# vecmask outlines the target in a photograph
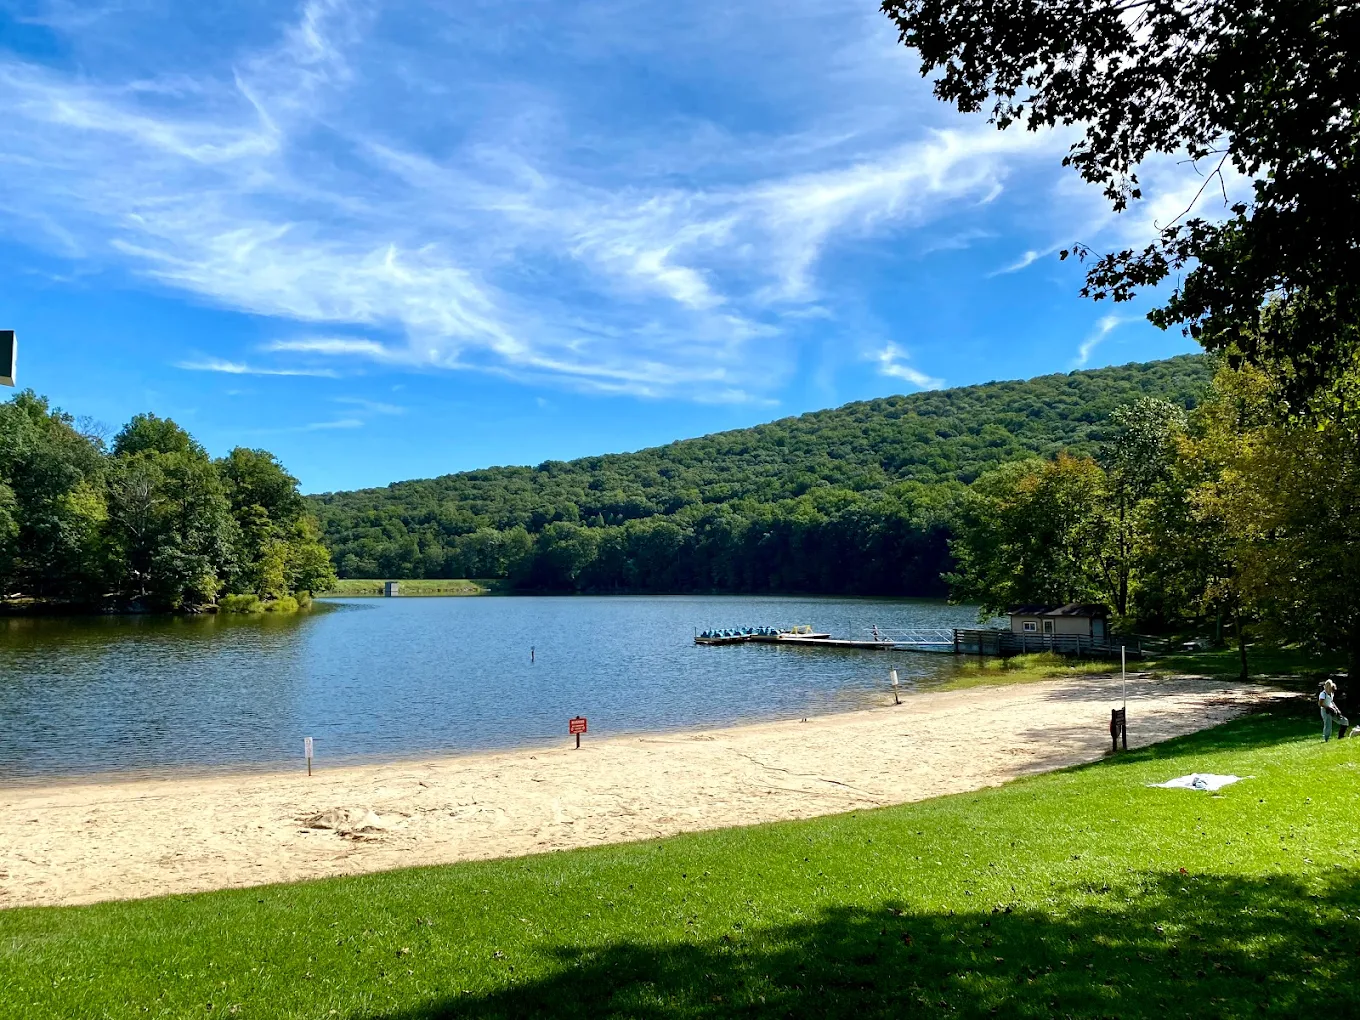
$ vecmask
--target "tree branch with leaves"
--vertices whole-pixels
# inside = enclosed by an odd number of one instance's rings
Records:
[[[1209,169],[1199,195],[1219,187],[1226,205],[1222,216],[1191,215],[1196,205],[1160,228],[1144,247],[1101,253],[1079,241],[1062,253],[1088,261],[1085,296],[1122,302],[1170,280],[1172,293],[1148,318],[1162,328],[1178,325],[1207,348],[1250,363],[1287,365],[1286,399],[1300,411],[1311,394],[1334,382],[1356,348],[1360,306],[1360,4],[1305,0],[883,0],[882,10],[897,26],[902,43],[920,54],[923,75],[934,75],[934,94],[966,113],[984,113],[998,129],[1076,126],[1081,132],[1062,162],[1102,189],[1114,212],[1122,213],[1144,198],[1139,168],[1155,154],[1186,158]],[[1230,202],[1223,178],[1228,167],[1250,183],[1250,197]],[[1293,318],[1270,317],[1264,310],[1270,301],[1299,311]]]

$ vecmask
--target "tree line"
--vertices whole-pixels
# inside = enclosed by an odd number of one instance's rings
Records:
[[[1103,442],[1112,411],[1145,395],[1155,395],[1189,409],[1209,382],[1210,368],[1201,356],[883,398],[632,453],[466,472],[372,489],[310,497],[341,577],[499,578],[522,590],[555,591],[759,592],[774,591],[888,595],[943,595],[952,507],[968,484],[996,465],[1068,450],[1090,454]]]
[[[949,564],[947,521],[950,501],[963,487],[905,483],[867,494],[829,487],[775,504],[744,501],[712,507],[697,506],[605,527],[564,520],[548,523],[535,535],[520,525],[504,530],[485,528],[450,538],[441,545],[443,575],[453,577],[503,578],[520,590],[560,592],[797,592],[839,594],[945,594],[942,572]]]
[[[1155,157],[1193,163],[1201,183],[1176,216],[1155,218],[1141,245],[1102,253],[1079,241],[1059,253],[1086,263],[1085,296],[1122,303],[1150,290],[1158,304],[1147,317],[1160,328],[1178,327],[1222,360],[1209,400],[1183,420],[1169,408],[1146,403],[1128,411],[1110,447],[1007,468],[972,485],[959,518],[954,591],[995,605],[1022,592],[1108,601],[1136,620],[1230,619],[1245,658],[1247,629],[1347,653],[1352,681],[1360,672],[1360,198],[1360,7],[1331,0],[1017,0],[1002,4],[974,0],[883,0],[881,5],[939,99],[1004,131],[1070,127],[1074,133],[1063,163],[1102,191],[1116,216],[1144,201],[1145,172]]]
[[[1207,398],[1191,412],[1157,398],[1145,398],[1113,414],[1110,438],[1095,455],[1069,454],[1008,464],[974,481],[957,505],[951,545],[957,564],[947,577],[954,600],[978,602],[986,613],[1024,602],[1099,602],[1112,606],[1123,625],[1162,630],[1193,628],[1235,636],[1246,675],[1249,636],[1333,651],[1346,655],[1353,676],[1360,676],[1360,368],[1354,366],[1314,392],[1303,408],[1283,400],[1288,375],[1246,361],[1219,368]]]
[[[267,451],[237,448],[216,461],[178,424],[148,413],[135,416],[108,442],[101,427],[51,407],[47,400],[27,390],[0,405],[0,598],[95,608],[199,609],[218,606],[238,610],[295,608],[297,599],[334,585],[334,570],[316,524],[293,476]]]

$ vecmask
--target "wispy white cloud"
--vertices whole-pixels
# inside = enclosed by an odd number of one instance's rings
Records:
[[[351,397],[334,397],[332,402],[350,405],[369,413],[384,415],[401,415],[406,413],[406,408],[398,405],[363,398]]]
[[[307,337],[298,339],[275,340],[264,345],[262,349],[271,352],[294,352],[327,355],[352,355],[365,357],[380,361],[399,361],[402,357],[401,352],[395,351],[380,343],[369,339],[345,337]]]
[[[926,239],[917,253],[922,256],[938,252],[959,251],[966,250],[979,241],[996,238],[996,231],[978,227],[971,227],[937,237]]]
[[[411,124],[362,117],[353,111],[394,88],[388,60],[367,33],[370,12],[345,0],[308,0],[273,42],[241,48],[228,75],[178,71],[101,81],[0,58],[0,102],[15,114],[0,125],[0,152],[28,154],[8,179],[66,250],[123,263],[147,278],[242,311],[301,323],[368,328],[377,338],[320,337],[276,341],[267,352],[371,360],[412,368],[474,369],[567,388],[712,400],[759,399],[750,389],[776,384],[777,371],[752,380],[743,368],[752,349],[782,342],[785,315],[798,316],[824,295],[818,268],[828,248],[844,240],[890,233],[939,217],[957,202],[982,201],[1005,181],[1010,157],[1043,145],[1034,135],[1000,135],[985,128],[929,131],[915,140],[862,138],[854,125],[759,138],[729,136],[719,150],[709,141],[723,131],[693,132],[694,144],[672,150],[679,173],[639,172],[638,152],[618,153],[613,171],[589,172],[536,143],[500,131],[455,150],[429,146]],[[459,88],[458,80],[411,74],[417,93]],[[864,20],[841,45],[883,37],[882,25]],[[516,112],[542,118],[555,101],[539,95]],[[209,370],[263,372],[233,358]],[[821,18],[828,8],[811,2],[797,16]],[[901,57],[884,46],[884,67]]]
[[[989,275],[995,276],[1020,271],[1042,258],[1079,243],[1098,249],[1140,248],[1154,240],[1162,228],[1188,215],[1201,216],[1211,220],[1225,216],[1232,201],[1250,199],[1250,183],[1226,166],[1221,178],[1206,183],[1206,170],[1182,158],[1170,156],[1153,156],[1138,169],[1144,198],[1132,203],[1123,214],[1115,214],[1100,191],[1083,183],[1076,175],[1069,172],[1053,178],[1045,201],[1035,201],[1033,215],[1024,223],[1025,229],[1042,241],[1026,250],[1018,259]]]
[[[340,429],[353,429],[363,427],[364,423],[362,419],[352,417],[309,423],[299,428],[303,431],[314,431]]]
[[[1033,249],[1027,250],[1015,261],[989,274],[989,276],[996,276],[1005,275],[1021,271],[1033,264],[1041,258],[1052,253],[1057,248],[1051,247],[1044,251]]]
[[[903,380],[920,389],[938,389],[944,386],[944,380],[930,376],[907,363],[907,352],[896,344],[890,343],[872,353],[870,359],[878,364],[878,373],[883,376]]]
[[[189,371],[212,372],[233,375],[279,376],[337,378],[340,374],[333,369],[319,368],[264,367],[212,357],[178,362],[175,367]]]
[[[775,242],[770,247],[778,272],[777,297],[794,300],[816,297],[816,286],[812,274],[825,249],[837,236],[866,236],[888,228],[917,227],[962,204],[986,201],[1002,186],[1015,160],[1053,149],[1051,136],[1040,133],[1005,134],[980,126],[971,130],[937,130],[921,141],[905,144],[871,161],[762,185],[756,193]]]
[[[790,0],[773,27],[762,4],[705,2],[660,12],[605,0],[588,0],[565,11],[539,0],[524,0],[522,22],[551,17],[555,42],[551,61],[484,7],[412,3],[389,11],[359,0],[306,0],[283,16],[227,36],[220,20],[188,39],[201,49],[123,45],[139,30],[135,12],[90,23],[66,0],[51,5],[49,20],[84,59],[50,67],[0,54],[0,224],[70,260],[112,266],[222,307],[280,320],[282,335],[247,362],[236,350],[180,367],[239,374],[331,375],[355,361],[390,369],[479,371],[536,385],[594,392],[715,401],[765,401],[797,368],[793,341],[859,285],[836,267],[837,255],[865,244],[893,245],[922,227],[963,244],[993,232],[997,207],[1017,176],[1044,170],[1047,189],[1067,137],[1061,133],[1004,132],[950,115],[916,81],[914,64],[881,16],[848,0]],[[706,88],[719,73],[728,95],[779,110],[779,116],[743,118],[722,102],[655,110],[608,76],[641,60],[662,80]],[[917,386],[934,382],[903,363],[890,359],[879,370]],[[1054,224],[1043,222],[1017,270],[1047,250]]]
[[[69,0],[49,0],[46,4],[14,18],[17,23],[39,25],[61,31],[83,30],[100,21],[123,11],[127,5],[121,2],[88,2],[74,3]]]
[[[369,423],[365,418],[357,416],[345,416],[284,426],[238,430],[243,434],[259,437],[298,435],[311,433],[354,430],[363,428]]]
[[[1094,329],[1080,344],[1076,358],[1071,363],[1071,368],[1081,368],[1086,366],[1095,350],[1117,327],[1128,322],[1135,321],[1135,317],[1109,314],[1099,319]]]

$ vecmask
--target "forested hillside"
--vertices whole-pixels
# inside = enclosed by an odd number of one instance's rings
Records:
[[[527,589],[566,591],[806,591],[873,594],[941,594],[940,572],[949,568],[948,522],[960,492],[988,467],[1027,456],[1095,452],[1110,412],[1149,394],[1192,408],[1210,381],[1210,365],[1203,357],[1187,356],[1163,361],[878,399],[631,453],[466,472],[372,489],[310,496],[341,577],[499,577]]]

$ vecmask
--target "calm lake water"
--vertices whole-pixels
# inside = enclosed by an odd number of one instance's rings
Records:
[[[891,667],[907,687],[924,688],[950,677],[957,666],[953,655],[816,650],[758,645],[694,646],[695,628],[809,624],[840,637],[866,638],[873,624],[889,631],[975,625],[975,610],[931,601],[770,597],[487,597],[330,600],[294,617],[214,617],[0,618],[0,783],[89,773],[270,767],[300,763],[303,735],[315,737],[317,763],[394,759],[566,741],[567,718],[586,714],[592,738],[629,732],[685,729],[843,711],[883,702]]]

